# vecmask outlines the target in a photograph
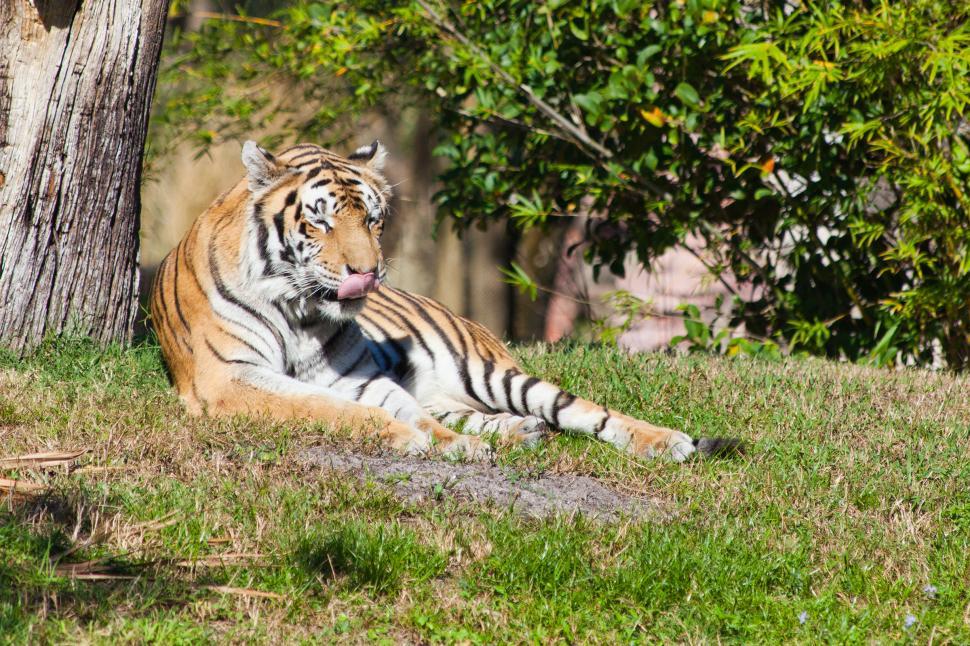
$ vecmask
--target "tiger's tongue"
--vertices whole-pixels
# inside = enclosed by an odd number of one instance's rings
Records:
[[[375,290],[379,287],[379,281],[372,272],[361,274],[352,274],[346,278],[340,285],[337,292],[337,296],[338,300],[353,299],[358,299]]]

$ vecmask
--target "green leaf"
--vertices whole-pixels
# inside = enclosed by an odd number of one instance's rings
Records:
[[[518,289],[520,293],[524,294],[528,293],[529,297],[533,301],[537,300],[538,290],[538,285],[519,264],[512,261],[509,268],[499,268],[501,273],[505,276],[502,282],[512,285]]]
[[[636,61],[638,66],[642,67],[646,65],[648,60],[652,58],[652,57],[663,49],[660,45],[653,44],[644,48],[638,53]]]
[[[700,98],[693,86],[685,82],[681,82],[676,87],[674,91],[675,95],[688,105],[695,106],[700,103]]]
[[[574,21],[569,21],[569,27],[571,32],[578,40],[585,41],[589,39],[589,31],[583,28]]]
[[[587,113],[587,118],[596,117],[600,114],[603,108],[604,99],[602,95],[597,92],[593,91],[585,94],[576,94],[572,97],[574,102]]]

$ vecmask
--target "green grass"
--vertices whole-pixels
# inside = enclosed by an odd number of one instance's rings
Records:
[[[364,483],[304,466],[293,457],[301,448],[323,443],[374,452],[375,446],[320,424],[200,419],[186,417],[169,388],[156,346],[100,352],[84,341],[50,343],[25,362],[0,354],[0,458],[44,450],[90,448],[71,473],[60,467],[5,472],[51,487],[46,494],[0,501],[0,642],[331,642],[337,639],[384,642],[710,641],[745,642],[968,642],[970,591],[970,380],[922,371],[889,372],[810,359],[776,363],[712,357],[627,356],[611,349],[574,346],[518,348],[525,368],[612,407],[699,435],[739,435],[751,444],[746,459],[678,464],[635,461],[596,441],[559,435],[537,449],[504,450],[498,458],[523,478],[545,472],[589,474],[619,491],[655,498],[664,513],[651,521],[604,524],[578,517],[529,520],[467,504],[401,502],[386,483]]]

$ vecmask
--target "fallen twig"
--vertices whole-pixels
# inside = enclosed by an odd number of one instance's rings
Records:
[[[45,485],[14,479],[0,478],[0,491],[7,493],[22,494],[38,494],[48,489]]]
[[[104,558],[74,563],[58,564],[54,567],[54,573],[59,576],[64,576],[74,578],[91,575],[111,575],[114,567],[105,563],[106,559],[102,559]]]
[[[84,574],[68,575],[71,578],[77,580],[133,580],[139,577],[131,575],[120,575],[96,573]]]
[[[22,467],[49,467],[60,466],[69,464],[82,455],[90,451],[90,447],[77,450],[69,451],[64,451],[42,452],[7,458],[0,458],[0,469],[10,469]]]
[[[133,525],[127,528],[124,533],[129,536],[138,533],[142,533],[150,531],[156,531],[178,523],[181,519],[178,515],[178,511],[172,511],[158,518]]]

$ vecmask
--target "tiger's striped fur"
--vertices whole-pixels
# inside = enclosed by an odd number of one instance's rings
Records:
[[[278,418],[313,418],[375,430],[393,447],[406,452],[462,453],[473,458],[487,456],[489,449],[479,435],[492,432],[505,440],[531,443],[540,439],[548,426],[591,435],[642,457],[665,455],[680,462],[696,451],[694,442],[684,433],[648,424],[573,395],[521,371],[502,343],[482,326],[454,314],[432,299],[384,286],[367,294],[358,293],[383,280],[386,270],[379,243],[390,189],[380,173],[384,149],[376,142],[345,159],[310,143],[292,147],[277,158],[248,141],[242,152],[248,176],[216,200],[160,265],[151,297],[152,319],[175,387],[191,412],[217,414],[251,413]],[[463,422],[463,435],[444,426]]]

